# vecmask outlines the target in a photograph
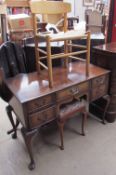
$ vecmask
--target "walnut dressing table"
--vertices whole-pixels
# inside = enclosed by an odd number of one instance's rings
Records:
[[[5,80],[5,83],[10,92],[11,92],[12,96],[9,102],[14,111],[16,115],[18,120],[21,122],[22,126],[21,130],[26,144],[31,161],[29,165],[30,169],[34,168],[35,163],[34,162],[31,145],[33,136],[37,131],[39,127],[56,119],[57,117],[57,111],[56,113],[57,105],[64,100],[67,101],[74,96],[82,97],[86,94],[89,98],[87,97],[88,103],[103,96],[107,94],[108,92],[109,71],[99,67],[93,66],[95,65],[90,65],[90,73],[88,77],[85,76],[85,62],[78,62],[70,63],[68,68],[53,68],[54,80],[53,88],[49,88],[49,84],[47,80],[48,79],[46,71],[42,73],[42,76],[37,74],[36,72],[27,74],[19,74],[12,78]]]

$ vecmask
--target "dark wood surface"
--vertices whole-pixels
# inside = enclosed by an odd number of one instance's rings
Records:
[[[112,43],[105,44],[94,47],[94,50],[97,50],[97,52],[101,53],[104,54],[102,53],[107,54],[105,53],[110,54],[111,54],[115,55],[116,53],[116,42],[112,42]],[[115,57],[114,59],[116,59]]]
[[[73,62],[75,63],[70,63],[68,68],[53,68],[53,75],[54,81],[53,88],[49,88],[48,80],[47,71],[43,71],[41,75],[38,75],[37,72],[26,74],[19,74],[12,78],[5,80],[6,85],[12,94],[12,96],[9,102],[10,105],[13,109],[16,115],[18,120],[22,123],[22,133],[29,153],[31,161],[29,168],[32,169],[35,167],[32,151],[31,144],[33,136],[37,131],[38,128],[43,125],[57,119],[58,115],[57,111],[57,107],[61,104],[68,102],[72,99],[78,98],[82,97],[86,95],[87,97],[87,103],[97,99],[107,94],[108,93],[109,75],[109,71],[91,64],[90,67],[90,73],[88,77],[86,76],[85,69],[85,62]]]
[[[95,78],[105,74],[109,72],[108,70],[95,66],[91,64],[90,67],[90,73],[88,77],[86,77],[85,72],[85,63],[81,62],[76,63],[74,62],[69,65],[68,69],[60,68],[54,68],[53,71],[54,77],[53,75],[54,81],[53,88],[49,88],[48,83],[48,79],[47,81],[48,76],[47,75],[47,71],[43,71],[41,75],[38,75],[37,72],[26,74],[19,74],[16,76],[12,78],[5,80],[5,83],[13,94],[15,96],[16,96],[20,103],[23,103],[33,99],[39,98],[48,94],[58,91],[76,84],[80,84],[81,83]]]
[[[110,98],[110,102],[107,113],[106,112],[106,117],[109,122],[114,122],[116,118],[116,43],[108,43],[110,44],[106,44],[94,47],[92,56],[93,60],[92,58],[92,63],[98,66],[111,70],[110,78],[109,89]]]

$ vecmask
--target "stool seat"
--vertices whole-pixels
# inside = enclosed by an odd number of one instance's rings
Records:
[[[79,100],[75,100],[75,101],[65,104],[61,107],[59,114],[59,121],[62,122],[63,122],[73,117],[74,114],[79,111],[86,111],[86,105],[85,107],[86,102],[84,100],[80,101]]]

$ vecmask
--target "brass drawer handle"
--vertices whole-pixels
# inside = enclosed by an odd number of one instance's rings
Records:
[[[70,91],[72,94],[76,94],[80,92],[79,91],[78,87],[74,87],[70,89]]]
[[[101,85],[104,81],[104,78],[102,77],[98,79],[96,79],[96,83],[101,83]]]

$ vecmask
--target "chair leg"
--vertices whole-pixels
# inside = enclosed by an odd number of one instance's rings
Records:
[[[82,135],[85,136],[85,125],[87,117],[87,112],[84,112],[82,116]]]
[[[37,51],[38,45],[38,40],[35,36],[35,49],[36,63],[36,68],[39,75],[41,71],[41,70],[39,62],[40,60],[40,55],[38,49]]]
[[[64,150],[64,142],[63,135],[64,127],[64,123],[62,123],[58,121],[58,123],[57,121],[59,129],[60,135],[61,144],[60,149],[63,150]]]
[[[16,122],[15,126],[17,130],[17,126],[18,128],[20,121],[19,123],[18,119],[16,119]],[[14,129],[10,129],[12,130],[7,131],[7,134],[10,134],[14,132]]]
[[[64,40],[64,53],[67,54],[69,50],[68,43],[67,39],[65,42]],[[68,58],[67,56],[64,60],[64,67],[67,68],[68,64]]]
[[[53,77],[52,66],[51,53],[50,39],[50,37],[47,37],[47,59],[48,71],[49,83],[49,87],[52,88],[53,86]]]
[[[12,108],[9,104],[6,108],[6,111],[10,121],[13,128],[14,129],[12,129],[6,133],[9,134],[13,133],[12,136],[13,139],[17,138],[17,128],[19,124],[19,122],[20,121],[16,120],[16,125],[15,125],[12,114],[13,109]]]

